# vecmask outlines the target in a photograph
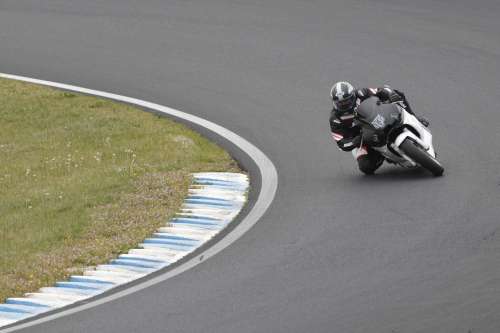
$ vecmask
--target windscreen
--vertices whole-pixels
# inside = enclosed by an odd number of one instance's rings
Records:
[[[393,104],[389,104],[383,103],[376,97],[370,97],[361,103],[358,107],[356,111],[357,119],[361,122],[364,127],[368,126],[378,131],[382,131],[387,128],[391,127],[396,123],[400,121],[401,117],[401,113],[397,106]]]

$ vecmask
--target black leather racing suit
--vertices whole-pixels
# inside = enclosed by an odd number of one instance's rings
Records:
[[[333,139],[341,150],[346,151],[351,151],[357,147],[356,158],[360,170],[364,173],[371,174],[383,164],[384,157],[374,150],[366,146],[360,147],[361,140],[360,131],[360,126],[354,122],[354,112],[356,107],[364,100],[372,96],[377,96],[382,102],[391,101],[389,102],[402,101],[406,104],[406,109],[409,113],[414,114],[404,94],[387,86],[377,88],[361,88],[356,90],[357,102],[355,107],[347,112],[340,112],[334,108],[331,112],[330,117],[330,122],[331,134]]]

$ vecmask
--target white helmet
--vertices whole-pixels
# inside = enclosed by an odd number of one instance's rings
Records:
[[[354,87],[348,82],[344,81],[339,81],[332,86],[330,93],[332,99],[333,105],[335,109],[342,113],[353,112],[356,105],[356,99],[357,99]]]

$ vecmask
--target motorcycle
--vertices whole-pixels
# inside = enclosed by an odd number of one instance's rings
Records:
[[[416,117],[407,111],[403,102],[382,103],[379,98],[374,96],[363,101],[358,107],[355,113],[355,119],[361,126],[361,140],[360,150],[367,146],[383,155],[386,161],[407,168],[415,168],[420,166],[429,171],[435,176],[440,176],[444,173],[444,168],[436,158],[436,153],[432,141],[432,133],[418,121]]]

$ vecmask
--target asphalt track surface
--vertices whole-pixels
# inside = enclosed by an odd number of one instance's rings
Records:
[[[239,240],[214,257],[176,277],[118,300],[21,331],[26,332],[375,332],[500,332],[500,146],[500,3],[492,0],[393,1],[203,0],[177,1],[145,0],[1,0],[0,5],[0,71],[110,91],[167,105],[213,121],[243,136],[264,151],[278,167],[279,187],[274,203],[264,217]],[[337,151],[328,134],[329,89],[333,80],[351,79],[355,84],[373,86],[386,82],[405,91],[416,111],[429,116],[440,160],[446,167],[446,177],[436,179],[422,173],[385,166],[376,177],[363,177],[355,168],[352,156]]]

